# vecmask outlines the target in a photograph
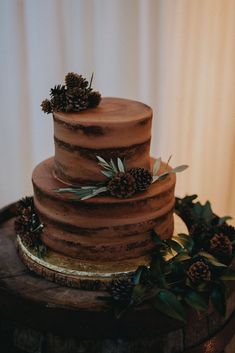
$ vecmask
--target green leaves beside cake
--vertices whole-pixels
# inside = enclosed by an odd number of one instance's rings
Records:
[[[84,110],[88,108],[93,108],[99,105],[101,100],[101,96],[99,92],[93,90],[92,85],[93,73],[89,82],[81,75],[76,73],[70,72],[65,76],[65,85],[58,85],[51,89],[50,95],[50,99],[46,99],[42,101],[41,106],[42,110],[47,114],[51,113],[55,111],[68,112],[78,112]]]
[[[155,161],[152,172],[143,168],[135,168],[127,169],[125,161],[119,158],[115,161],[111,158],[109,162],[100,156],[96,156],[98,160],[98,165],[102,168],[101,173],[108,178],[106,182],[93,186],[82,186],[78,188],[63,188],[55,189],[54,192],[65,193],[74,193],[76,197],[81,200],[85,200],[101,194],[105,193],[118,198],[128,198],[139,192],[146,191],[152,183],[163,180],[170,174],[184,171],[188,166],[184,164],[173,169],[166,169],[163,173],[159,173],[161,165],[161,158],[159,158]]]
[[[219,217],[213,213],[209,201],[204,205],[199,202],[195,202],[196,195],[176,199],[176,211],[180,217],[184,218],[189,229],[189,234],[179,234],[167,240],[162,240],[153,229],[152,238],[156,245],[155,251],[152,255],[150,266],[141,266],[133,273],[114,279],[110,287],[110,297],[105,298],[114,308],[118,317],[131,307],[137,306],[144,302],[149,303],[153,308],[170,317],[182,321],[186,321],[188,308],[192,308],[198,311],[207,312],[213,306],[222,317],[226,314],[227,281],[235,280],[235,271],[232,264],[235,254],[235,228],[225,222],[231,217]]]

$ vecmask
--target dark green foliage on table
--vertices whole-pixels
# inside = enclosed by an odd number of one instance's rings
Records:
[[[158,311],[172,318],[186,322],[187,310],[190,307],[200,311],[207,311],[211,305],[215,308],[220,315],[224,316],[226,313],[226,281],[235,280],[235,272],[232,266],[232,261],[234,257],[235,231],[234,227],[230,226],[225,222],[231,217],[219,217],[213,213],[209,201],[204,205],[195,201],[197,197],[195,194],[181,199],[177,197],[176,204],[176,212],[186,223],[190,234],[179,234],[171,239],[165,240],[161,240],[154,230],[152,233],[152,238],[156,245],[155,251],[152,255],[152,258],[149,266],[140,266],[134,274],[134,285],[131,292],[131,296],[125,306],[119,306],[120,303],[119,298],[111,295],[111,302],[118,317],[128,309],[146,302]],[[118,295],[121,296],[121,287]]]

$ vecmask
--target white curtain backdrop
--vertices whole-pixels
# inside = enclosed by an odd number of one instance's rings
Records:
[[[117,96],[143,101],[154,108],[154,118],[152,144],[152,154],[166,159],[173,153],[172,166],[186,162],[191,168],[178,176],[176,194],[181,195],[188,193],[197,193],[202,201],[211,200],[216,211],[223,215],[229,214],[235,217],[235,0],[39,0],[0,0],[0,167],[0,207],[32,192],[31,174],[35,165],[54,153],[53,144],[52,118],[44,115],[40,109],[40,101],[49,94],[49,90],[54,84],[61,83],[67,71],[75,71],[89,77],[94,70],[95,76],[94,85],[105,96]]]

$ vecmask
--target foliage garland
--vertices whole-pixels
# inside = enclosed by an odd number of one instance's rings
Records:
[[[185,221],[190,234],[179,234],[171,239],[161,240],[155,231],[152,232],[152,238],[156,245],[156,249],[153,255],[149,266],[140,266],[133,275],[124,276],[114,280],[109,288],[110,296],[105,298],[114,309],[117,317],[121,316],[125,311],[144,302],[148,302],[151,306],[169,317],[186,322],[188,306],[203,312],[207,311],[212,305],[220,315],[225,316],[226,312],[226,281],[235,280],[235,272],[231,266],[235,251],[235,228],[227,224],[230,217],[219,217],[213,213],[209,201],[203,205],[199,202],[195,202],[196,195],[176,199],[176,213]]]

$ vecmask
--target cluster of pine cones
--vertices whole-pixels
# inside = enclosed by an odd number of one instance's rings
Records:
[[[90,84],[83,76],[76,73],[70,72],[65,76],[65,85],[58,85],[51,89],[51,94],[50,92],[51,99],[46,99],[42,101],[41,106],[43,111],[48,114],[54,111],[71,112],[78,112],[85,109],[94,107],[98,106],[101,100],[101,94],[97,91],[95,91],[91,88],[92,78]]]
[[[33,197],[26,197],[21,199],[18,203],[17,208],[17,212],[18,216],[15,222],[15,231],[20,237],[25,246],[31,249],[35,248],[41,243],[40,239],[41,233],[43,227],[36,212],[34,205]]]
[[[219,226],[214,229],[214,227],[208,224],[202,223],[198,223],[191,228],[190,233],[196,243],[200,236],[203,234],[203,248],[214,256],[221,262],[227,265],[231,263],[233,251],[233,247],[232,242],[235,237],[235,228],[225,223]]]
[[[113,177],[108,183],[107,188],[111,195],[120,198],[126,198],[131,197],[134,193],[144,191],[149,187],[152,182],[152,174],[147,170],[143,168],[133,168],[126,172],[120,172],[116,173]]]

